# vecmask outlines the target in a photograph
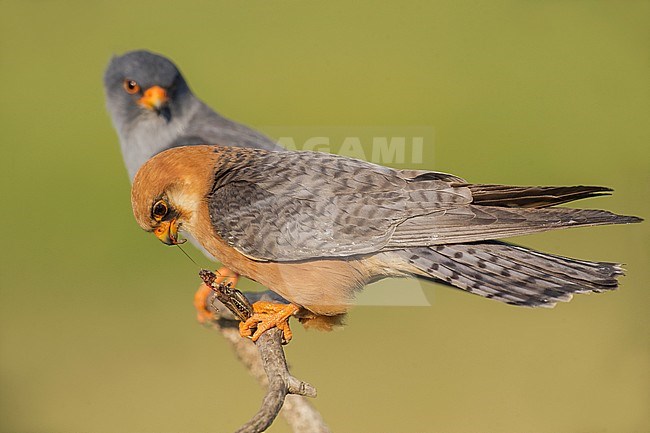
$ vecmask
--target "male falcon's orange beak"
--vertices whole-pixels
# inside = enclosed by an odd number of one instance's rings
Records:
[[[178,225],[175,218],[169,221],[161,221],[158,226],[154,229],[154,233],[159,240],[164,243],[168,245],[176,245],[184,243],[187,240],[178,240]]]
[[[152,86],[145,91],[143,96],[138,100],[138,104],[143,107],[149,110],[158,110],[167,103],[168,99],[166,90],[158,86]]]

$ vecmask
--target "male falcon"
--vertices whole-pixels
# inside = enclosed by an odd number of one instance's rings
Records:
[[[552,306],[559,301],[568,301],[574,293],[600,292],[615,289],[622,271],[620,264],[584,261],[551,255],[495,240],[566,227],[632,223],[642,221],[638,217],[618,215],[605,211],[553,207],[574,200],[607,194],[611,189],[591,186],[541,187],[471,184],[456,176],[429,171],[397,170],[354,159],[317,152],[270,152],[256,149],[215,146],[194,146],[169,149],[144,164],[135,177],[132,190],[132,207],[138,224],[170,246],[179,243],[177,232],[184,229],[232,271],[261,283],[289,301],[290,305],[254,304],[256,314],[241,327],[241,333],[255,340],[268,328],[279,325],[287,334],[287,318],[299,312],[334,319],[346,313],[357,291],[370,282],[387,277],[413,276],[441,281],[471,293],[517,306]]]
[[[231,146],[250,147],[271,150],[283,150],[281,147],[262,134],[227,118],[214,111],[193,94],[179,69],[168,58],[143,50],[136,50],[112,58],[105,72],[104,81],[107,108],[119,137],[123,157],[131,180],[144,162],[161,151],[177,146],[216,143]],[[202,285],[196,295],[199,322],[209,320],[210,314],[200,301],[210,290],[207,286]],[[234,285],[238,277],[226,268],[218,270],[219,282],[227,280]]]

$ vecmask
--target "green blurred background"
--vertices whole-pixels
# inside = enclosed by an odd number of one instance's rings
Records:
[[[226,432],[238,426],[258,408],[262,391],[237,362],[220,336],[196,324],[191,299],[198,282],[195,265],[140,230],[131,216],[128,182],[115,134],[104,108],[101,75],[111,55],[142,47],[166,54],[180,65],[196,94],[224,114],[269,132],[275,127],[321,125],[431,126],[435,132],[435,148],[425,148],[425,168],[451,172],[475,181],[523,184],[604,184],[617,189],[614,197],[594,199],[580,206],[603,207],[621,213],[650,217],[650,79],[648,1],[324,2],[260,1],[0,1],[2,189],[2,227],[0,314],[0,429],[4,432]],[[350,316],[346,330],[327,334],[308,332],[294,325],[296,337],[286,349],[295,374],[319,387],[315,403],[335,432],[649,432],[649,229],[646,225],[578,229],[532,236],[516,241],[532,247],[579,258],[625,262],[628,273],[617,293],[579,297],[552,310],[518,309],[431,284],[424,286],[431,308],[359,307]],[[270,431],[286,432],[289,428],[280,419]],[[209,262],[192,250],[203,266]]]

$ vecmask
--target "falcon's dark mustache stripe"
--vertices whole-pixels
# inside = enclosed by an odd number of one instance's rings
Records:
[[[616,278],[624,273],[619,264],[604,262],[593,262],[552,255],[498,241],[444,245],[425,248],[415,248],[404,250],[399,253],[420,271],[417,276],[435,279],[474,294],[515,305],[535,307],[541,306],[552,307],[557,301],[568,302],[574,293],[602,292],[616,289],[618,285]]]

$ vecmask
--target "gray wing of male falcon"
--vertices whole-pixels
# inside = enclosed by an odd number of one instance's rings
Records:
[[[341,257],[414,247],[488,240],[537,232],[564,227],[635,222],[636,218],[616,215],[606,211],[544,207],[570,200],[604,194],[610,190],[600,187],[520,187],[468,184],[463,179],[443,173],[393,169],[354,159],[317,152],[269,152],[251,149],[222,148],[214,184],[208,199],[211,221],[219,235],[240,252],[257,260],[290,261],[330,257]]]

